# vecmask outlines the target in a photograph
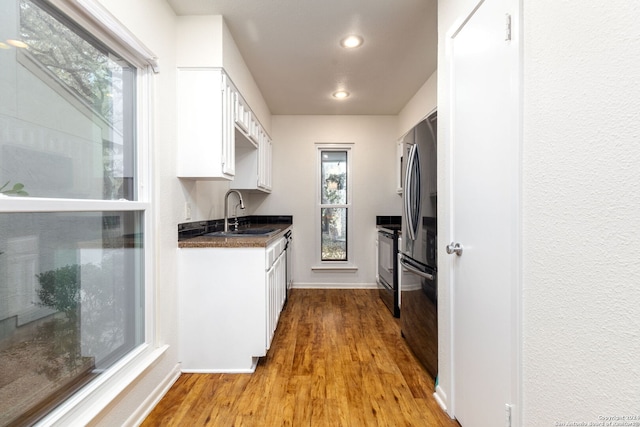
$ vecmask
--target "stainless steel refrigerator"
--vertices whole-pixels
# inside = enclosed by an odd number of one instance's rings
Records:
[[[437,229],[436,210],[437,206],[436,157],[437,131],[437,114],[434,112],[421,122],[404,137],[404,165],[402,239],[399,256],[401,303],[401,325],[402,335],[414,353],[434,379],[437,375],[438,332],[437,313]]]

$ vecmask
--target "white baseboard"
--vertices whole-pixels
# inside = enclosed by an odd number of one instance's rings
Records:
[[[136,410],[131,415],[123,425],[126,426],[136,427],[142,424],[142,423],[160,401],[166,394],[177,380],[181,374],[180,364],[178,363],[158,385]]]
[[[447,396],[440,386],[437,386],[436,389],[435,393],[433,395],[436,401],[443,411],[447,413]]]
[[[376,283],[294,283],[292,287],[295,289],[380,289],[379,285]]]
[[[258,358],[254,358],[255,360],[250,368],[223,368],[201,369],[183,369],[182,372],[192,374],[250,374],[254,373],[257,366]]]

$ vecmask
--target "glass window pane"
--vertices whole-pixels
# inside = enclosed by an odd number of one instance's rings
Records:
[[[321,156],[321,203],[335,205],[339,204],[343,205],[347,203],[347,151],[322,151]]]
[[[135,68],[108,50],[48,6],[40,2],[28,0],[17,0],[8,2],[0,20],[0,39],[18,40],[0,51],[0,87],[2,91],[0,98],[0,186],[9,183],[5,190],[21,183],[28,196],[85,199],[135,199],[134,183],[135,147]]]
[[[322,234],[321,251],[322,261],[347,261],[347,208],[321,208],[321,218]]]
[[[0,214],[0,425],[7,425],[18,419],[17,425],[28,424],[21,416],[31,409],[47,410],[47,405],[94,378],[119,358],[143,342],[143,257],[142,212],[79,212],[75,213],[22,213]]]

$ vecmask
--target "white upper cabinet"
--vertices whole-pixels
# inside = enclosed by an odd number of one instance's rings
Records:
[[[252,119],[252,114],[246,103],[240,94],[240,93],[236,91],[235,96],[235,123],[238,128],[243,132],[248,134],[250,131]]]
[[[232,181],[230,188],[271,192],[271,140],[242,96],[222,68],[178,68],[178,177],[199,180],[227,180]]]
[[[264,132],[262,132],[259,143],[259,149],[258,156],[259,160],[258,169],[258,187],[263,190],[270,192],[272,187],[272,143],[270,137]]]
[[[221,180],[236,181],[235,188],[257,189],[263,191],[266,185],[258,185],[259,168],[265,167],[266,163],[258,161],[259,141],[264,130],[258,118],[268,120],[270,114],[253,78],[243,61],[239,61],[241,55],[221,15],[205,16],[181,16],[176,18],[177,41],[181,48],[176,52],[177,74],[177,120],[178,156],[177,175],[181,178],[200,180]],[[243,96],[239,88],[247,91]],[[256,104],[252,110],[249,102]]]
[[[251,120],[249,134],[250,139],[255,143],[259,145],[259,141],[260,137],[262,131],[263,132],[262,128],[259,122],[252,115]]]
[[[271,140],[264,130],[260,127],[258,131],[257,142],[257,149],[251,138],[236,129],[236,175],[234,179],[230,184],[230,188],[242,190],[251,190],[265,192],[271,192],[271,178],[272,174],[271,169]]]
[[[221,68],[179,68],[177,75],[178,83],[177,87],[178,149],[178,160],[177,173],[180,178],[211,180],[232,180],[235,174],[235,135],[234,128],[236,91],[226,73]]]

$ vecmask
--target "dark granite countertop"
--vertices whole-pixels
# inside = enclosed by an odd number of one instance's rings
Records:
[[[279,230],[274,234],[267,235],[233,236],[206,236],[206,234],[223,230],[224,225],[224,221],[219,219],[215,220],[202,221],[180,224],[178,226],[178,248],[227,248],[250,247],[266,247],[272,242],[283,236],[292,226],[292,216],[249,216],[238,218],[239,222],[239,229],[250,229],[269,228]]]
[[[252,229],[259,228],[274,228],[280,230],[276,233],[265,236],[258,235],[233,237],[223,236],[206,236],[204,235],[190,238],[179,241],[178,248],[227,248],[250,247],[265,247],[283,236],[285,232],[291,228],[291,224],[256,224],[248,227]]]

